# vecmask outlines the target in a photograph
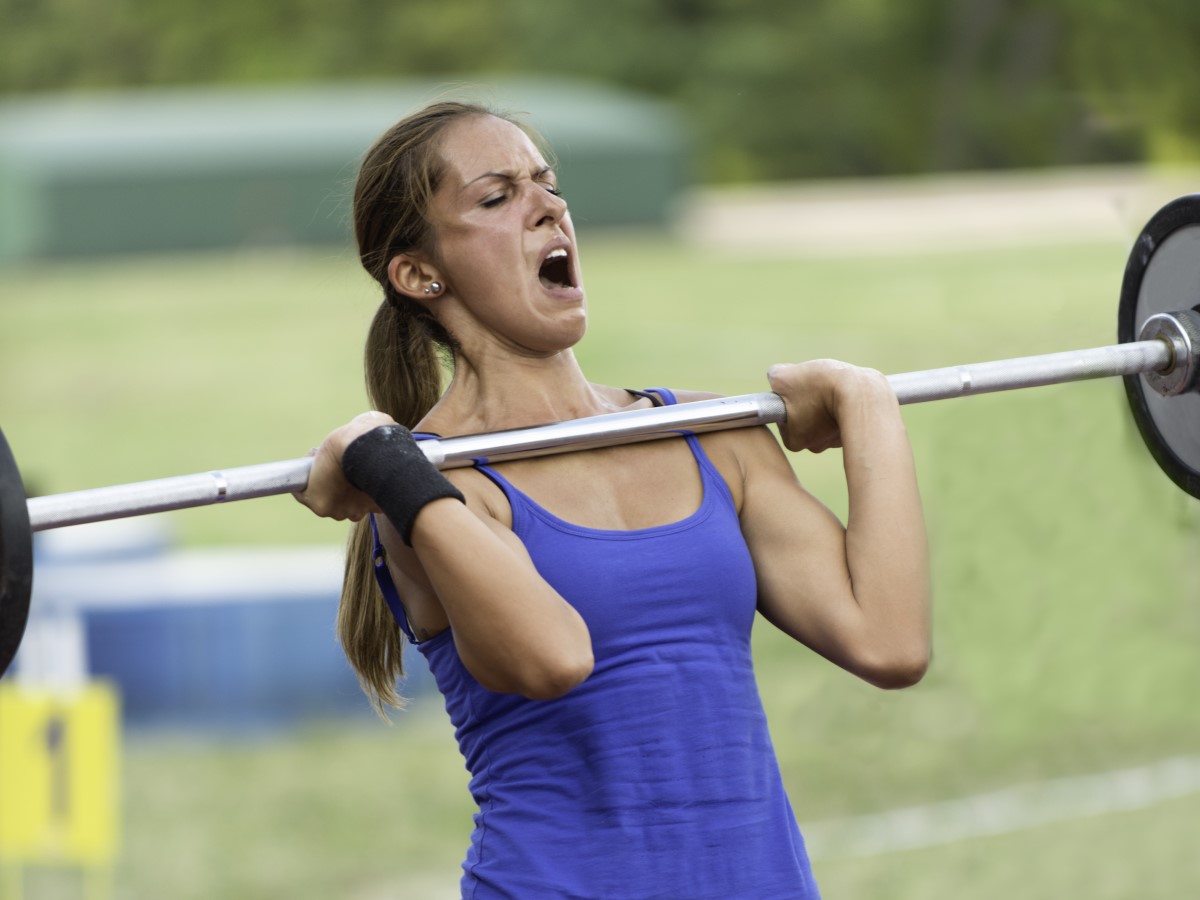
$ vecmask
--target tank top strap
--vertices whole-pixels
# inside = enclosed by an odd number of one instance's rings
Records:
[[[372,513],[369,518],[373,539],[372,563],[375,580],[394,619],[410,642],[417,644],[418,642],[410,626],[396,587],[386,562],[386,554],[380,536],[376,516]]]
[[[512,517],[511,527],[515,533],[529,514],[528,507],[540,508],[535,501],[514,485],[497,470],[491,466],[481,463],[475,463],[474,468],[489,479],[501,490],[509,504]]]
[[[707,487],[711,487],[727,499],[732,508],[733,502],[732,496],[724,479],[708,457],[695,433],[681,430],[680,434],[685,438],[700,470],[702,479]],[[661,405],[668,406],[678,405],[678,400],[673,391],[664,387],[646,388],[643,393],[661,398]]]
[[[677,405],[677,399],[674,393],[669,389],[661,387],[656,387],[634,392],[640,395],[646,396],[655,401],[655,405],[662,406],[670,406]]]

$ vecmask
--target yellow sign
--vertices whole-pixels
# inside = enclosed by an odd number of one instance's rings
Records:
[[[0,682],[0,862],[111,865],[116,854],[119,738],[117,694],[108,684],[92,682],[69,695]]]

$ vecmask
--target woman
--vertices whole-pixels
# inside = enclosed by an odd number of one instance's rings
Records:
[[[623,390],[588,382],[571,349],[584,335],[587,310],[576,237],[552,167],[526,132],[505,117],[472,105],[443,102],[394,125],[367,155],[355,193],[355,221],[361,259],[386,294],[368,337],[366,368],[373,411],[334,431],[318,449],[303,502],[320,515],[355,521],[338,627],[345,650],[377,707],[395,703],[404,633],[418,643],[445,697],[479,808],[462,882],[464,897],[809,898],[818,893],[781,780],[753,676],[749,642],[755,611],[807,646],[867,681],[888,689],[916,683],[929,659],[928,581],[923,521],[910,451],[894,393],[880,374],[827,360],[770,369],[769,383],[787,403],[783,442],[791,450],[843,447],[850,504],[846,528],[800,486],[776,441],[766,429],[740,429],[440,473],[426,462],[407,429],[444,436],[500,430],[702,397],[698,394]],[[439,344],[453,360],[453,380],[440,391]]]

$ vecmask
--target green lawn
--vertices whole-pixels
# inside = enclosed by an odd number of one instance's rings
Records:
[[[1129,422],[1118,382],[1111,380],[906,408],[933,540],[936,616],[935,665],[922,685],[902,693],[875,692],[763,627],[756,636],[760,681],[798,819],[812,821],[971,794],[1026,780],[1099,771],[1200,752],[1200,570],[1198,506],[1158,473]],[[302,455],[332,427],[362,409],[359,350],[376,294],[347,251],[82,262],[0,272],[0,421],[32,487],[53,492]],[[664,237],[585,238],[584,267],[592,305],[592,330],[578,354],[594,379],[634,387],[660,384],[735,393],[764,390],[770,363],[830,355],[893,372],[1111,343],[1126,247],[1049,247],[841,260],[745,259],[689,249]],[[426,897],[441,883],[452,887],[469,828],[465,778],[435,700],[423,698],[393,726],[326,727],[254,741],[130,739],[123,766],[125,849],[117,880],[119,896],[189,898]],[[1134,811],[863,860],[817,860],[818,873],[830,898],[1171,898],[1200,895],[1194,850],[1200,807],[1195,797]],[[188,512],[170,519],[186,543],[340,542],[343,527],[314,519],[287,497]],[[836,511],[844,510],[838,455],[795,458],[801,478]]]

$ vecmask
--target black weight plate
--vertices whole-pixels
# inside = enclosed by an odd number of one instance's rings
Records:
[[[1200,193],[1176,199],[1157,212],[1143,229],[1128,259],[1122,286],[1118,318],[1118,340],[1123,343],[1137,340],[1143,323],[1149,316],[1200,307]],[[1183,490],[1200,499],[1200,392],[1164,398],[1147,385],[1142,375],[1124,376],[1125,389],[1132,413],[1147,447],[1164,472]]]
[[[0,431],[0,676],[6,671],[14,658],[25,630],[29,609],[33,570],[32,537],[25,492],[18,468],[4,435]]]

